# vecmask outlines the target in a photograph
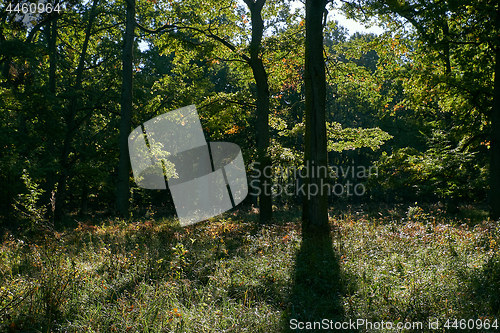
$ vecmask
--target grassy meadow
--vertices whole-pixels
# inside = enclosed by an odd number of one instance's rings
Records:
[[[273,225],[259,225],[257,215],[242,211],[229,213],[209,221],[182,228],[170,219],[154,217],[127,221],[116,219],[82,219],[76,228],[55,232],[38,233],[36,237],[5,233],[0,246],[0,332],[292,332],[291,321],[317,321],[326,318],[334,322],[361,319],[373,321],[406,322],[440,320],[441,326],[449,319],[500,319],[500,227],[482,216],[480,212],[450,216],[433,207],[413,205],[384,208],[349,207],[330,213],[331,235],[316,239],[302,239],[300,231],[300,215],[298,211],[278,211]],[[353,331],[375,331],[365,327]],[[440,327],[439,331],[454,331]]]

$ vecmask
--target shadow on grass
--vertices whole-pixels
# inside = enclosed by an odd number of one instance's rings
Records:
[[[302,240],[302,244],[296,256],[294,279],[287,308],[282,317],[282,332],[309,331],[335,331],[334,327],[317,325],[332,325],[336,322],[342,321],[344,317],[344,311],[342,303],[342,297],[344,290],[338,256],[333,249],[331,235],[325,235],[308,237]],[[315,326],[306,326],[308,322]],[[305,326],[298,326],[301,322]]]

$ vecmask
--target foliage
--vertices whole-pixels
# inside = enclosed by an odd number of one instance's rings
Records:
[[[47,210],[45,206],[40,203],[40,198],[44,191],[39,185],[32,180],[26,169],[23,169],[22,179],[28,193],[19,194],[17,199],[14,204],[14,210],[19,214],[18,218],[21,220],[27,220],[30,227],[35,229],[37,228],[49,226],[48,221],[44,218]]]
[[[328,144],[328,150],[333,151],[340,152],[344,150],[351,150],[359,148],[370,148],[373,150],[379,149],[386,141],[393,137],[379,128],[364,129],[356,128],[342,128],[342,125],[338,123],[327,124],[327,133],[329,141]]]
[[[406,181],[414,187],[407,199],[431,198],[465,200],[484,198],[485,176],[488,170],[490,120],[488,114],[492,101],[494,71],[490,41],[493,35],[481,22],[492,15],[478,4],[454,3],[422,4],[422,11],[417,11],[412,3],[380,3],[367,0],[365,11],[351,1],[342,4],[344,12],[363,21],[377,16],[389,31],[380,35],[356,33],[350,36],[338,22],[328,19],[324,27],[327,92],[327,119],[329,130],[329,165],[373,165],[377,160],[382,169],[397,170],[396,174],[377,178],[381,183],[371,189],[372,198],[394,198]],[[69,2],[57,20],[42,21],[34,27],[25,27],[2,11],[0,66],[0,144],[2,148],[0,180],[5,185],[0,190],[1,219],[16,224],[12,205],[25,188],[22,179],[23,161],[30,161],[29,174],[43,192],[38,198],[40,207],[50,207],[51,201],[69,213],[109,212],[113,211],[118,157],[118,137],[121,54],[121,42],[125,9],[124,1],[97,4],[92,22],[91,2]],[[239,144],[248,165],[256,159],[255,128],[255,84],[248,63],[251,28],[248,8],[235,1],[137,1],[137,32],[134,56],[134,101],[132,123],[134,127],[159,114],[190,104],[197,104],[207,141],[224,140]],[[264,33],[260,57],[268,74],[270,101],[270,155],[275,169],[281,165],[299,167],[303,164],[304,106],[303,72],[305,31],[303,11],[288,2],[267,0],[263,9]],[[173,211],[171,201],[133,186],[130,206],[141,212],[148,206],[167,206],[166,211]],[[435,147],[438,132],[443,133],[446,147]],[[82,55],[87,26],[90,26],[87,51]],[[69,194],[57,200],[60,191],[53,191],[56,184]],[[412,151],[411,156],[398,158],[400,151]],[[444,15],[447,10],[456,14],[453,20]],[[402,18],[415,26],[401,25]],[[55,28],[55,47],[51,38]],[[392,178],[412,173],[397,180]]]
[[[425,200],[429,202],[436,200],[451,201],[455,204],[462,201],[474,202],[483,200],[486,194],[484,190],[487,182],[487,171],[479,164],[475,153],[470,151],[463,147],[453,147],[446,140],[446,134],[435,130],[431,139],[432,146],[424,152],[409,148],[402,148],[390,154],[383,154],[377,165],[379,172],[376,179],[372,179],[373,192],[380,191],[391,197],[385,199],[412,200]]]

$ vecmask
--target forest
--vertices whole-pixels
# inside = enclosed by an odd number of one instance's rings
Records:
[[[500,332],[500,3],[491,0],[121,0],[0,0],[0,332],[437,332]],[[356,22],[362,29],[353,33],[344,22]]]

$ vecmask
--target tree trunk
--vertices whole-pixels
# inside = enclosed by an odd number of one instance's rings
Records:
[[[250,64],[256,84],[256,139],[258,168],[260,172],[259,182],[260,186],[259,203],[259,218],[261,223],[266,223],[270,221],[272,217],[272,196],[271,191],[272,179],[270,170],[271,168],[271,160],[268,153],[269,141],[269,87],[267,74],[260,55],[264,24],[262,17],[262,8],[267,0],[244,0],[251,13],[252,35],[250,46]]]
[[[55,19],[44,28],[44,33],[46,34],[47,42],[47,47],[49,58],[48,83],[48,89],[52,96],[56,97],[56,80],[57,58],[57,18],[53,18]],[[47,207],[51,207],[51,194],[55,187],[57,175],[56,170],[52,170],[46,175],[47,183],[44,189],[45,191],[41,197],[41,202]],[[54,215],[53,209],[48,209],[46,217],[53,222]],[[50,149],[57,149],[57,142],[52,140],[51,139]]]
[[[328,232],[328,210],[327,167],[326,110],[326,88],[325,65],[323,53],[323,18],[326,4],[325,0],[306,0],[306,13],[305,24],[306,28],[305,49],[305,70],[304,74],[305,88],[305,121],[306,125],[305,136],[305,153],[304,158],[305,166],[308,171],[304,182],[305,196],[303,201],[302,230],[304,235],[308,235]]]
[[[120,153],[119,158],[117,187],[116,188],[116,208],[118,213],[122,216],[127,216],[129,207],[129,186],[130,164],[128,146],[128,138],[131,128],[132,102],[133,82],[133,52],[135,21],[135,0],[126,0],[127,5],[126,22],[126,26],[124,38],[124,44],[122,58],[123,65],[122,72],[121,118],[119,128],[119,149]]]
[[[57,18],[52,21],[50,26],[48,39],[49,63],[49,75],[48,86],[51,93],[55,95],[56,91],[56,83],[57,53]]]
[[[450,39],[449,25],[448,18],[444,14],[445,21],[443,24],[443,57],[445,65],[445,74],[449,75],[451,72],[450,48],[450,44],[449,37]]]
[[[66,198],[66,186],[70,168],[69,155],[71,151],[72,141],[76,131],[75,120],[78,102],[78,95],[82,87],[83,72],[85,65],[85,59],[90,39],[93,23],[96,15],[96,11],[98,0],[94,0],[90,11],[89,20],[86,28],[84,41],[80,55],[78,66],[76,70],[76,74],[75,83],[72,89],[72,96],[71,96],[68,108],[68,112],[65,118],[66,124],[66,131],[60,160],[61,170],[58,181],[56,196],[54,215],[55,220],[60,221],[62,220],[64,213],[64,202]]]
[[[500,217],[500,36],[496,35],[495,52],[495,62],[494,85],[494,97],[491,124],[491,149],[490,172],[490,195],[489,199],[490,203],[490,218],[497,221]],[[496,32],[500,31],[500,9],[498,9],[496,15],[497,15],[496,24]]]

